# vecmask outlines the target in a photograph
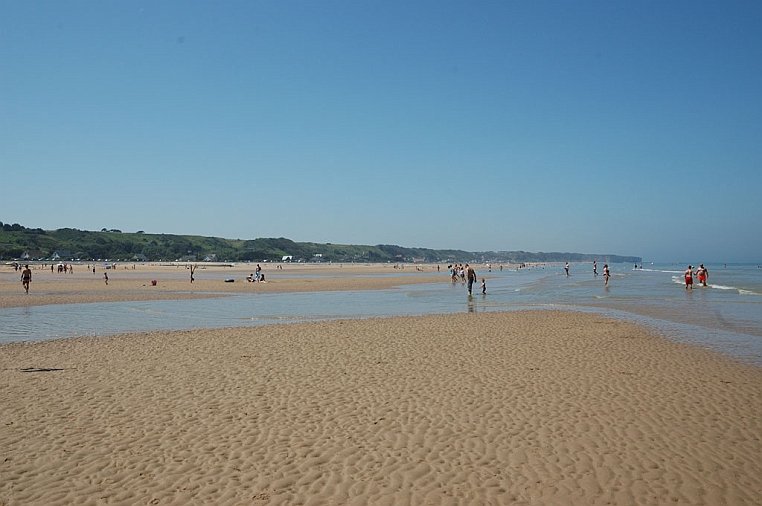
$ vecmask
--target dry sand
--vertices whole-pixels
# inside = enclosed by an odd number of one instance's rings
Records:
[[[255,265],[241,264],[232,267],[219,265],[203,265],[194,273],[195,280],[191,285],[190,272],[185,264],[167,264],[163,265],[139,264],[118,264],[116,269],[105,270],[99,263],[95,274],[85,265],[75,265],[74,274],[52,273],[49,267],[35,266],[29,294],[25,294],[20,279],[20,275],[7,265],[0,269],[0,307],[18,307],[35,305],[200,298],[232,293],[271,292],[299,292],[383,289],[401,285],[448,281],[449,276],[445,267],[439,276],[421,275],[436,272],[436,265],[414,266],[399,270],[388,264],[263,264],[266,283],[247,282],[246,277],[254,272]],[[102,275],[108,273],[108,286]],[[234,279],[234,283],[226,283],[224,279]]]
[[[3,506],[91,504],[257,505],[262,504],[345,504],[754,505],[762,503],[762,369],[741,365],[709,352],[658,337],[632,324],[583,313],[533,312],[466,314],[325,322],[231,329],[164,332],[0,346],[0,502]]]

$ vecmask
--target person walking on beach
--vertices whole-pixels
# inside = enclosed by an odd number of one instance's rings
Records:
[[[472,293],[472,286],[476,279],[476,275],[474,270],[469,264],[465,264],[465,274],[467,279],[468,287],[468,294],[471,295]]]
[[[190,268],[190,282],[193,283],[194,281],[194,274],[195,270],[197,267],[197,265],[191,265]]]
[[[693,283],[693,274],[694,274],[692,265],[689,265],[684,274],[685,280],[685,289],[691,289],[692,291]]]
[[[29,286],[31,282],[32,277],[32,273],[29,267],[29,265],[25,265],[24,269],[22,271],[21,277],[21,281],[27,295],[29,291]]]
[[[708,271],[704,266],[703,264],[700,264],[699,268],[697,269],[696,273],[699,283],[701,283],[705,288],[707,285]]]
[[[607,286],[609,281],[610,273],[609,268],[607,264],[604,264],[603,270],[604,282],[604,286]]]
[[[104,272],[104,280],[106,285],[108,285],[108,276],[107,272]]]

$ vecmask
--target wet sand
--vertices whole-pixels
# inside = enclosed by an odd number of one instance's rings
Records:
[[[762,503],[762,369],[739,364],[713,353],[656,336],[635,325],[594,315],[554,311],[527,311],[338,321],[226,329],[151,333],[4,345],[0,347],[0,499],[2,506],[92,504],[306,504],[476,504],[561,505],[630,504],[752,505]]]

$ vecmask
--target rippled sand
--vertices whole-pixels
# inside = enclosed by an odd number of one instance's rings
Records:
[[[87,338],[0,346],[0,502],[3,506],[91,504],[205,504],[228,505],[277,504],[556,504],[560,505],[633,504],[753,505],[762,503],[762,370],[734,363],[714,354],[655,336],[634,325],[589,314],[535,311],[510,313],[483,313],[343,321]]]

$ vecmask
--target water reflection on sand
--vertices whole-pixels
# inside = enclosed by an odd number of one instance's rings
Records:
[[[762,367],[762,297],[742,293],[738,290],[695,290],[691,294],[676,286],[670,273],[657,270],[633,273],[623,266],[614,267],[609,288],[604,288],[600,275],[597,279],[588,273],[575,272],[568,278],[550,269],[480,273],[493,276],[487,279],[487,294],[476,293],[469,297],[462,283],[443,282],[401,286],[391,290],[240,294],[210,299],[168,300],[37,306],[0,309],[0,342],[26,341],[135,332],[257,325],[343,318],[359,318],[514,310],[533,308],[568,309],[591,311],[644,324],[672,338],[716,349]]]

